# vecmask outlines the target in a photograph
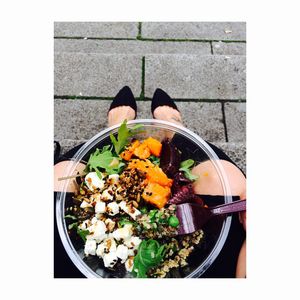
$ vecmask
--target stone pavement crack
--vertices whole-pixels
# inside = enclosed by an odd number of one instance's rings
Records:
[[[145,93],[145,56],[143,56],[142,59],[142,71],[141,86],[141,93],[139,98],[141,99],[139,100],[145,100],[145,95],[144,97]]]
[[[54,36],[54,39],[73,39],[94,40],[137,40],[147,42],[201,42],[205,43],[214,42],[235,43],[246,43],[246,41],[244,40],[232,40],[212,39],[190,39],[170,38],[144,38],[138,35],[136,38],[128,38],[98,37],[93,37],[73,36]]]
[[[224,102],[221,103],[222,107],[222,111],[223,121],[222,119],[224,127],[225,137],[226,142],[228,142],[228,138],[227,127],[226,121],[225,110]]]
[[[142,27],[142,22],[138,22],[138,31],[137,40],[139,40],[143,37],[141,35]]]
[[[211,41],[210,43],[210,47],[212,56],[214,54],[213,51],[213,46]]]

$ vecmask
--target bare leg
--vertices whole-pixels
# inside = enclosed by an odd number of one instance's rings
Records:
[[[75,163],[71,161],[61,161],[54,166],[54,191],[59,192],[63,191],[64,186],[66,182],[65,180],[59,181],[58,182],[58,178],[66,176],[76,175],[78,172],[82,173],[85,167],[85,164],[79,163],[77,165],[73,174],[65,174],[66,170],[73,167],[71,166]],[[66,192],[75,192],[78,188],[78,186],[75,180],[76,179],[71,179],[67,180]]]
[[[209,160],[200,164],[193,168],[192,173],[199,176],[199,179],[195,181],[193,186],[195,193],[205,195],[225,195],[218,175],[213,165]],[[229,162],[225,160],[220,160],[220,161],[227,176],[231,192],[231,195],[238,196],[242,199],[246,199],[246,178],[242,173],[236,166]],[[246,240],[245,240],[241,249],[238,260],[236,270],[236,277],[246,277]],[[244,229],[246,230],[246,212],[239,213],[239,219],[242,224]]]

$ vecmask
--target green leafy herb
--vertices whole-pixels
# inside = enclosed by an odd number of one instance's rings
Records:
[[[198,176],[192,174],[190,169],[192,168],[195,162],[191,159],[189,159],[182,162],[181,162],[179,170],[184,172],[185,177],[193,181],[199,178]]]
[[[150,210],[149,214],[148,214],[150,221],[153,221],[158,211],[157,209],[152,209],[154,210]]]
[[[122,227],[127,224],[133,224],[133,222],[131,222],[128,218],[124,217],[123,217],[118,221],[118,225],[120,225]]]
[[[68,225],[68,229],[70,230],[74,228],[78,229],[77,228],[78,226],[78,222],[74,222],[74,223]]]
[[[160,164],[160,158],[153,155],[152,155],[148,158],[153,164],[158,165]]]
[[[138,252],[134,259],[133,273],[136,277],[141,278],[147,278],[147,273],[149,269],[154,267],[160,264],[164,257],[165,253],[165,247],[164,245],[160,245],[158,241],[150,239],[151,240],[145,240],[139,245]]]
[[[129,138],[138,133],[137,129],[143,126],[142,124],[138,124],[133,127],[134,128],[129,129],[127,126],[127,120],[124,120],[124,121],[121,125],[118,131],[117,138],[112,134],[111,133],[110,138],[114,146],[114,147],[116,154],[120,154],[121,152],[124,148],[130,141],[129,142]]]
[[[125,165],[121,160],[121,158],[119,157],[114,156],[111,150],[111,146],[104,146],[101,151],[97,148],[95,152],[91,154],[87,164],[86,171],[96,171],[101,180],[102,179],[101,170],[102,169],[109,174],[111,174],[120,173]]]
[[[69,215],[65,215],[65,218],[68,218],[73,220],[77,220],[77,218],[75,216],[71,215],[67,214]]]
[[[141,213],[143,214],[147,214],[148,210],[146,206],[145,206],[141,208],[140,209]]]
[[[90,234],[89,230],[82,230],[78,228],[77,229],[77,234],[81,237],[84,242],[86,241],[86,236]]]
[[[68,227],[69,230],[76,229],[77,234],[81,237],[84,242],[86,241],[86,236],[90,234],[89,230],[83,230],[78,227],[78,222],[73,222],[75,223],[70,224]]]

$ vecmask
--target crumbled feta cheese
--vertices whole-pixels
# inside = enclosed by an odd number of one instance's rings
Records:
[[[92,224],[94,224],[98,221],[97,217],[93,217],[91,221]]]
[[[126,260],[125,265],[125,267],[128,272],[132,272],[134,263],[134,257],[130,257]]]
[[[93,239],[97,241],[98,242],[100,242],[106,238],[107,236],[105,232],[106,232],[106,227],[104,222],[99,220],[97,222],[89,227],[88,228],[91,234],[86,237],[88,239]]]
[[[128,257],[133,256],[135,256],[135,250],[131,249],[128,249]]]
[[[82,222],[82,223],[77,227],[82,230],[86,230],[91,224],[91,221],[90,220],[86,220]]]
[[[106,210],[106,205],[105,203],[101,201],[97,201],[95,207],[95,213],[104,213]]]
[[[105,201],[112,200],[113,200],[113,195],[111,195],[112,191],[111,189],[107,189],[103,191],[101,196],[101,200]]]
[[[109,252],[108,254],[104,254],[103,257],[104,266],[107,267],[113,267],[116,263],[118,261],[118,257],[116,256],[116,252]]]
[[[128,256],[128,248],[126,246],[122,245],[118,245],[116,252],[117,257],[120,258],[122,263],[124,263],[126,260]]]
[[[128,239],[124,241],[124,243],[129,249],[133,249],[133,250],[138,248],[139,245],[142,241],[139,237],[135,236],[133,236]]]
[[[119,203],[120,208],[129,215],[135,220],[137,216],[141,214],[141,212],[137,209],[136,208],[127,206],[127,205],[125,201],[123,201]]]
[[[100,179],[96,172],[89,172],[85,177],[85,182],[88,187],[91,191],[93,191],[98,188],[98,189],[102,189],[103,188],[105,183],[104,180]]]
[[[100,201],[101,195],[100,193],[97,193],[92,195],[91,194],[90,199],[92,202],[94,201],[98,202],[96,201]]]
[[[114,239],[112,238],[106,238],[102,243],[98,245],[96,252],[97,255],[101,257],[103,257],[103,255],[108,253],[111,252],[115,252],[117,249],[116,243]]]
[[[109,232],[112,232],[114,230],[116,222],[115,222],[109,218],[108,217],[105,221],[105,224]]]
[[[117,241],[122,240],[120,239],[126,240],[130,238],[132,234],[132,225],[130,224],[125,224],[123,228],[120,228],[116,230],[113,232],[113,236]]]
[[[86,201],[84,200],[83,200],[80,206],[82,208],[92,207],[92,205]]]
[[[108,176],[109,181],[110,179],[111,184],[115,184],[119,182],[119,175],[117,174],[112,174]]]
[[[95,255],[96,253],[96,241],[94,240],[86,240],[84,251],[85,254],[88,255]]]
[[[116,202],[112,202],[107,205],[107,210],[109,215],[113,216],[119,213],[119,206]]]

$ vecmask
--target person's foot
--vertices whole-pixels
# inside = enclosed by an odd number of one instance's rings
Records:
[[[181,115],[175,103],[166,92],[165,92],[161,89],[157,88],[154,94],[151,105],[151,110],[154,118],[157,119],[168,121],[182,126],[182,122]]]
[[[108,125],[109,127],[123,122],[125,119],[130,120],[132,120],[136,118],[137,105],[133,94],[131,90],[128,86],[124,86],[118,93],[115,97],[110,106],[110,108],[108,114]]]

